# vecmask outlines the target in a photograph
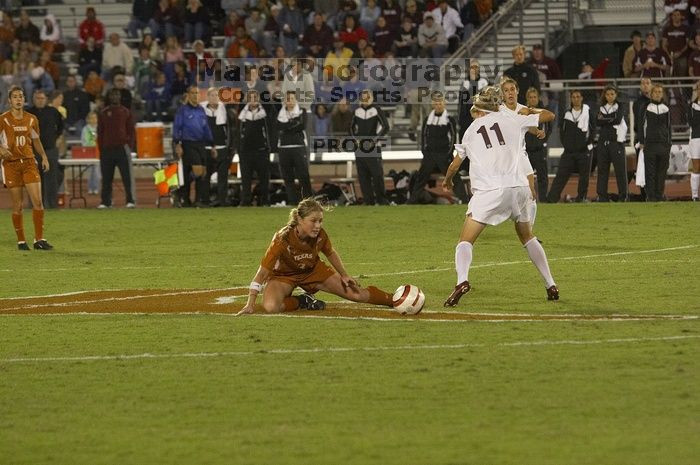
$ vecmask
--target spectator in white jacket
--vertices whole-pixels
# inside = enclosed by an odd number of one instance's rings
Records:
[[[55,52],[59,53],[65,50],[65,47],[60,43],[61,39],[61,31],[60,26],[53,14],[47,14],[44,19],[44,22],[40,31],[40,39],[42,42],[42,48],[51,54]]]
[[[448,4],[447,0],[440,0],[438,7],[432,10],[433,17],[436,24],[440,25],[443,29],[449,44],[448,48],[450,52],[455,51],[461,39],[461,35],[464,27],[460,17],[459,12]]]
[[[109,42],[105,44],[103,52],[102,63],[102,68],[103,78],[108,77],[109,79],[111,70],[116,66],[121,67],[127,75],[132,75],[133,69],[133,55],[130,48],[123,42],[121,42],[120,37],[118,33],[111,33]]]

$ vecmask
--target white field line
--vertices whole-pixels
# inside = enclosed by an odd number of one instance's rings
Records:
[[[587,323],[612,322],[661,321],[684,321],[700,319],[699,315],[660,315],[638,316],[625,315],[591,316],[583,319],[584,315],[568,314],[557,315],[555,319],[541,318],[549,315],[494,313],[460,313],[466,317],[471,315],[490,318],[462,319],[430,318],[417,318],[409,315],[398,318],[375,317],[365,316],[334,316],[312,315],[274,314],[259,314],[249,315],[242,318],[293,318],[355,321],[360,320],[396,323],[410,322],[447,323],[453,324],[460,323],[558,323],[574,322]],[[30,316],[37,317],[58,317],[81,316],[97,317],[148,316],[166,317],[173,316],[208,316],[237,317],[236,313],[208,312],[194,312],[101,312],[97,313],[85,312],[59,313],[43,313]],[[7,314],[0,314],[0,318],[16,317],[19,315]],[[423,311],[423,315],[437,312]],[[514,317],[527,317],[525,318],[512,318]]]
[[[175,291],[169,292],[130,296],[101,298],[88,300],[80,300],[63,302],[32,304],[16,307],[1,309],[0,313],[26,309],[50,307],[60,307],[82,305],[96,303],[119,301],[137,300],[146,298],[161,297],[184,295],[190,295],[206,293],[217,291],[231,290],[248,289],[244,286],[242,287],[236,287],[217,289]],[[101,292],[99,291],[85,291],[88,292]]]
[[[253,351],[210,352],[190,353],[158,354],[145,353],[139,354],[105,355],[77,356],[69,357],[24,357],[0,359],[0,364],[55,362],[92,361],[118,361],[152,359],[207,358],[212,358],[263,355],[285,355],[294,354],[370,352],[405,351],[438,350],[459,350],[468,348],[561,346],[571,345],[575,346],[653,342],[662,342],[698,339],[700,335],[682,335],[678,336],[667,336],[640,338],[623,338],[588,340],[551,340],[506,342],[491,344],[477,343],[453,344],[417,345],[358,347],[328,347],[285,349],[264,349]]]
[[[549,262],[556,261],[565,261],[586,259],[617,256],[628,255],[646,254],[671,251],[682,250],[700,247],[700,245],[696,244],[694,245],[689,245],[669,248],[655,249],[636,251],[620,252],[601,254],[596,254],[581,256],[575,256],[555,258],[549,258]],[[392,276],[416,274],[449,271],[454,270],[454,266],[447,268],[436,268],[387,273],[367,274],[362,274],[362,277],[373,277]],[[526,264],[530,264],[531,260],[519,260],[521,261],[499,262],[494,262],[477,265],[472,265],[470,269],[500,266]]]
[[[555,258],[550,258],[549,261],[562,261],[605,257],[627,255],[645,254],[689,249],[700,247],[700,244],[689,245],[669,248],[655,249],[637,251],[619,252],[604,254],[598,254],[582,256],[575,256]],[[361,277],[372,277],[391,276],[437,272],[448,271],[453,270],[453,266],[449,268],[437,268],[388,273],[368,274],[362,274]],[[480,268],[521,264],[527,264],[532,263],[528,260],[526,261],[499,262],[495,262],[478,265],[474,265],[470,268]],[[176,291],[166,294],[159,294],[163,296],[215,291],[233,289],[244,289],[247,287],[231,287],[233,288],[214,289],[198,291]],[[72,293],[38,296],[12,298],[14,299],[24,299],[53,297],[67,295],[71,295]],[[73,303],[56,304],[38,305],[41,306],[61,306],[70,305]],[[125,300],[148,297],[151,296],[133,296],[128,298],[122,298]],[[95,299],[91,301],[81,303],[96,303],[103,300]],[[103,301],[110,301],[119,300],[118,298],[108,298]],[[87,292],[100,292],[103,290],[92,290]],[[17,310],[18,308],[4,310]],[[22,308],[34,308],[32,307],[19,307]]]

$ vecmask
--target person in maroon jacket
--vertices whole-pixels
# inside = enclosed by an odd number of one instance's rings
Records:
[[[118,166],[123,181],[127,208],[135,208],[135,202],[131,187],[131,176],[129,163],[130,149],[134,147],[134,122],[131,112],[125,107],[121,105],[121,92],[117,89],[111,89],[108,94],[109,105],[101,111],[98,121],[97,136],[98,145],[100,149],[100,165],[102,177],[102,188],[100,209],[112,207],[112,184],[115,170]]]
[[[324,17],[322,13],[316,12],[314,15],[313,24],[307,27],[303,35],[302,45],[309,54],[316,58],[324,58],[332,46],[333,40],[333,31],[324,21]]]
[[[682,23],[682,15],[680,10],[674,10],[672,14],[670,23],[663,29],[662,36],[662,48],[670,57],[673,67],[673,76],[687,76],[687,68],[688,64],[687,60],[689,44],[689,40],[692,40],[689,27]]]
[[[657,78],[667,76],[671,67],[671,59],[665,51],[658,47],[656,37],[653,32],[648,32],[645,41],[645,45],[639,52],[635,61],[635,71],[641,72],[641,77]]]

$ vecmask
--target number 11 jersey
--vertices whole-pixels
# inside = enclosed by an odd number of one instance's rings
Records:
[[[528,186],[527,173],[521,159],[523,155],[522,146],[524,135],[523,128],[537,127],[539,123],[539,114],[526,115],[507,115],[502,112],[492,112],[473,121],[465,133],[461,145],[454,145],[461,159],[469,157],[470,163],[470,177],[472,189],[476,191],[486,191],[509,187]]]

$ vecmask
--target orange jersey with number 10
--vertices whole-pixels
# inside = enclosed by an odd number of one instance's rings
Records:
[[[32,139],[39,138],[39,127],[37,118],[33,115],[24,111],[22,117],[18,119],[14,118],[10,110],[0,115],[0,144],[11,152],[10,160],[16,160],[22,158],[34,158]]]

